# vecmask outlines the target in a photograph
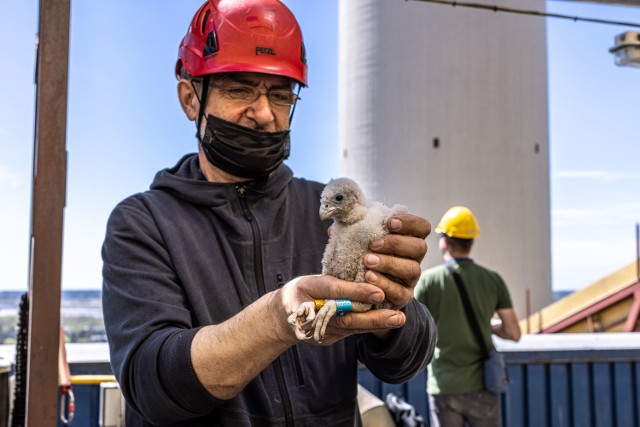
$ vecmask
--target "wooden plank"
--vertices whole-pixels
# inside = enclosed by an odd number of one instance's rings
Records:
[[[600,313],[609,308],[614,306],[633,295],[640,290],[640,282],[634,281],[631,285],[619,290],[612,294],[594,301],[588,306],[576,313],[546,327],[544,333],[558,333],[566,330],[573,325],[585,320],[590,321],[591,317]]]
[[[66,190],[66,133],[70,0],[40,0],[39,44],[37,58],[36,117],[34,149],[33,180],[29,289],[30,309],[26,412],[26,424],[30,427],[55,425],[57,417],[58,353],[61,281],[63,220]]]
[[[561,322],[565,322],[567,318],[578,315],[578,318],[584,319],[585,315],[580,313],[590,308],[595,303],[597,303],[608,297],[617,293],[638,280],[636,268],[637,268],[635,261],[625,266],[606,277],[547,306],[543,308],[538,312],[532,314],[528,320],[531,326],[531,333],[547,333],[551,331],[560,331],[578,319],[573,319],[568,324],[558,325]],[[526,330],[527,319],[520,321],[520,326],[522,330]]]
[[[632,306],[629,312],[627,320],[624,327],[624,332],[635,332],[639,317],[640,317],[640,291],[637,290],[634,294],[634,301]]]

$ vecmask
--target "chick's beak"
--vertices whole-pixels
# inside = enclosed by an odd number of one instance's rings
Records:
[[[327,205],[322,204],[319,211],[320,218],[321,220],[325,220],[332,217],[333,214],[336,209],[336,207],[332,207],[328,205]]]

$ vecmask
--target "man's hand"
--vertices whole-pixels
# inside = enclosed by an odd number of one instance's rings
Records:
[[[366,255],[364,261],[368,270],[364,279],[369,283],[377,286],[382,289],[387,299],[395,309],[399,309],[407,305],[413,297],[413,289],[416,285],[421,273],[420,264],[427,251],[426,237],[431,233],[431,225],[426,219],[410,214],[396,214],[389,219],[387,223],[390,233],[382,239],[372,242],[370,248],[374,253]],[[389,276],[398,279],[397,281],[390,279]]]
[[[279,306],[273,311],[281,313],[283,306],[287,316],[280,316],[286,320],[286,317],[295,312],[303,303],[319,299],[327,300],[344,299],[372,304],[383,302],[385,296],[380,287],[365,283],[359,283],[344,281],[328,275],[301,276],[289,282],[276,292],[277,297],[273,297],[273,302]],[[340,317],[333,317],[327,327],[325,335],[321,343],[317,343],[313,340],[304,341],[313,344],[329,345],[339,340],[351,335],[368,332],[375,332],[380,333],[400,327],[405,324],[406,318],[403,312],[393,310],[381,309],[358,313],[352,312]],[[291,327],[287,323],[286,336],[281,339],[293,344],[299,341]],[[311,329],[311,321],[302,326]]]

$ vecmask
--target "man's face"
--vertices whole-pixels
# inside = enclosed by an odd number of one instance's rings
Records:
[[[289,126],[289,117],[291,106],[285,105],[277,105],[269,101],[265,91],[278,90],[276,89],[291,91],[293,85],[291,80],[285,77],[254,73],[230,73],[220,77],[214,76],[210,87],[205,114],[210,114],[233,123],[260,131],[271,132],[287,130]],[[241,90],[244,88],[256,88],[262,91],[261,95],[255,100],[236,99],[230,94],[229,89]]]

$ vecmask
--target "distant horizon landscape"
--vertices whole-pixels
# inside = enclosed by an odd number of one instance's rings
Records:
[[[62,290],[61,297],[61,309],[65,315],[75,311],[79,315],[86,315],[91,313],[95,316],[98,310],[101,312],[102,308],[102,293],[101,289],[75,289],[71,290]],[[5,314],[12,310],[17,311],[23,294],[28,291],[22,290],[0,290],[0,314]]]
[[[105,333],[102,309],[102,293],[100,289],[77,289],[75,290],[63,290],[61,294],[60,309],[60,322],[64,330],[66,341],[76,343],[91,343],[106,342],[107,338]],[[20,312],[22,299],[26,291],[20,290],[0,290],[0,344],[15,344],[20,324],[19,318],[23,315]]]
[[[88,301],[94,301],[99,300],[99,304],[96,304],[101,307],[102,289],[96,289],[88,288],[86,289],[74,289],[62,290],[61,301],[61,307],[75,307],[78,302],[83,302],[84,306],[92,309],[96,307],[95,305],[91,304],[88,306],[86,305]],[[9,289],[7,290],[0,290],[0,310],[7,309],[6,305],[10,302],[19,304],[19,300],[24,292],[28,292],[24,290]],[[557,301],[557,300],[575,292],[578,290],[564,289],[553,290],[553,301]]]

